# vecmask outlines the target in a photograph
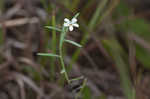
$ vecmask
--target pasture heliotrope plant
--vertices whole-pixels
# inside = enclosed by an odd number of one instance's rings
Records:
[[[63,56],[63,46],[64,42],[66,42],[74,45],[78,47],[82,47],[81,45],[75,42],[70,40],[66,40],[65,38],[68,31],[69,29],[69,31],[73,31],[73,27],[79,27],[79,25],[77,23],[77,18],[79,14],[79,13],[77,14],[73,17],[71,21],[69,19],[65,18],[64,21],[62,28],[63,29],[61,29],[54,27],[50,26],[46,26],[46,28],[55,30],[61,32],[59,43],[59,53],[58,55],[54,53],[38,53],[38,55],[45,56],[58,57],[60,60],[61,65],[62,69],[60,73],[63,74],[64,74],[65,78],[69,84],[71,81],[82,79],[84,77],[75,78],[70,80],[65,67]]]

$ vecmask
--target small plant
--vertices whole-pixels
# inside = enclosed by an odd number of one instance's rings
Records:
[[[78,79],[83,79],[83,78],[82,76],[77,78],[69,79],[69,77],[65,67],[63,55],[63,45],[65,42],[69,43],[78,47],[82,47],[81,45],[73,41],[65,39],[66,36],[68,31],[73,31],[74,27],[79,27],[79,24],[77,24],[77,18],[79,15],[79,13],[78,13],[70,20],[66,18],[64,19],[64,23],[62,27],[62,29],[56,28],[58,27],[46,26],[46,28],[55,30],[59,32],[61,32],[59,43],[59,53],[58,55],[54,53],[38,53],[38,55],[45,56],[47,56],[56,57],[60,59],[60,61],[62,69],[60,73],[64,75],[66,80],[68,83],[69,84],[72,82],[70,81],[80,80]],[[86,79],[85,78],[84,83],[82,89],[85,85]]]

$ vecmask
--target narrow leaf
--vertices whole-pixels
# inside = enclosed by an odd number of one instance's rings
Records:
[[[73,41],[69,40],[65,40],[65,41],[74,45],[78,47],[82,47],[83,46]]]
[[[62,69],[60,73],[62,74],[66,72],[65,69]]]
[[[75,78],[74,78],[69,81],[75,81],[80,80],[84,78],[83,76]]]
[[[50,26],[45,26],[46,28],[54,30],[61,32],[62,30],[58,28]]]
[[[78,17],[80,13],[78,13],[72,18],[77,18]]]
[[[56,57],[60,57],[60,56],[55,54],[49,53],[39,53],[36,55],[45,56]]]

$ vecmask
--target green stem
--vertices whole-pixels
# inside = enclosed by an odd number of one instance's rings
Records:
[[[60,60],[62,68],[62,70],[66,71],[64,73],[64,75],[68,83],[70,83],[70,81],[67,73],[66,70],[64,63],[63,58],[64,57],[60,56]]]
[[[75,97],[75,99],[78,99],[80,95],[83,91],[86,85],[87,81],[87,79],[84,79],[82,86],[82,87]]]
[[[63,27],[60,38],[59,49],[60,60],[62,68],[63,72],[64,70],[64,75],[68,83],[70,83],[70,81],[66,70],[63,58],[63,47],[64,39],[66,35],[66,32],[69,31],[65,29],[67,28]]]

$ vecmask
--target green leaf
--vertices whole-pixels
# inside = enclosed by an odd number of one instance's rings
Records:
[[[83,46],[73,41],[69,40],[65,40],[65,41],[74,45],[78,47],[82,47]]]
[[[41,56],[45,56],[56,57],[60,57],[60,56],[55,54],[49,53],[38,53],[37,55]]]
[[[150,69],[150,54],[147,50],[143,48],[138,44],[136,44],[136,56],[138,60],[142,63],[145,68]]]
[[[46,26],[44,27],[50,29],[55,30],[61,32],[62,30],[58,28],[50,26]]]
[[[65,69],[62,69],[60,73],[62,74],[66,72]]]
[[[79,76],[81,77],[74,78],[70,80],[71,82],[74,81],[80,80],[84,78],[83,76]]]
[[[72,18],[77,18],[78,17],[80,13],[78,13]]]

